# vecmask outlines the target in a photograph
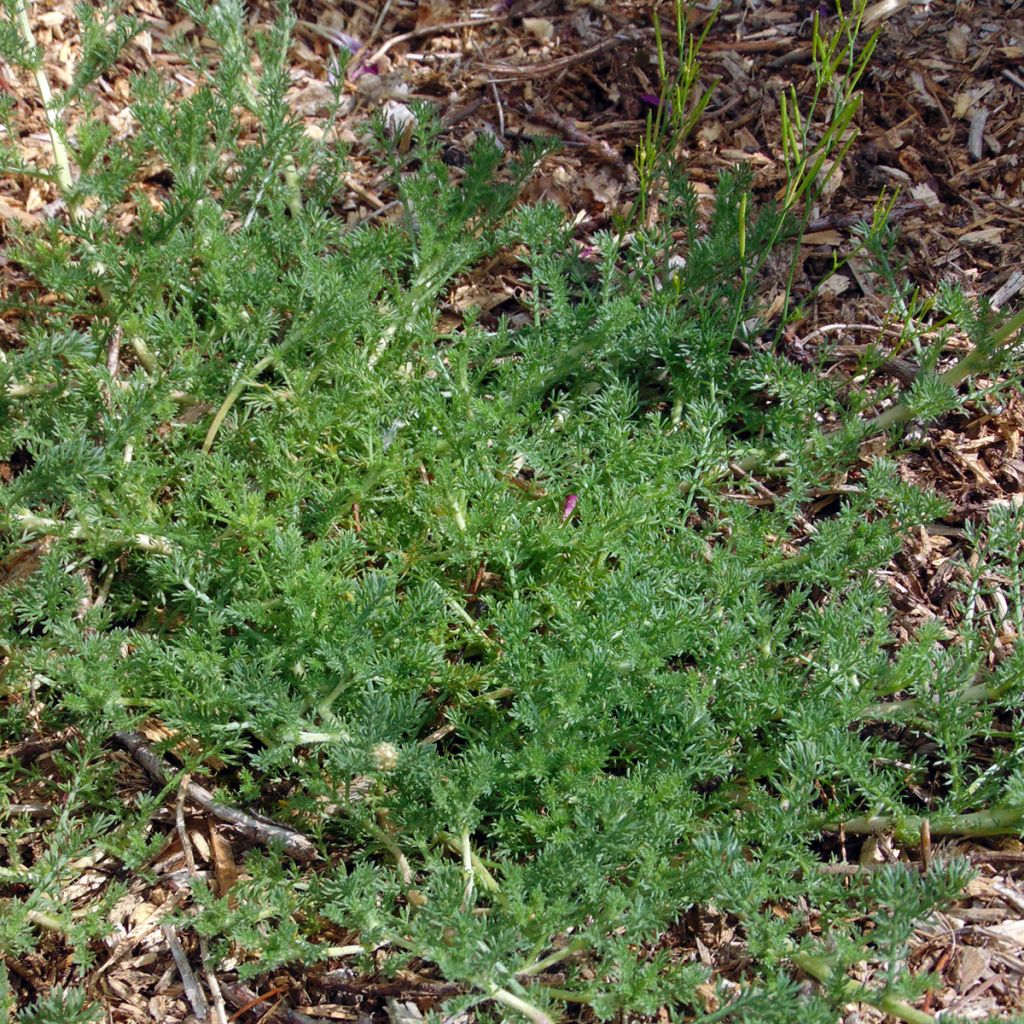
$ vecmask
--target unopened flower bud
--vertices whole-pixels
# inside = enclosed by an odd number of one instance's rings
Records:
[[[374,766],[378,771],[387,772],[393,771],[397,767],[399,753],[397,749],[393,744],[387,742],[383,742],[376,745],[371,752],[372,754]]]

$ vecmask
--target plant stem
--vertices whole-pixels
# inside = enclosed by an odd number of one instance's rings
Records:
[[[19,868],[4,867],[0,867],[0,882],[7,884],[12,884],[23,885],[35,882],[35,874],[31,869],[23,867]]]
[[[66,932],[66,929],[62,923],[52,916],[40,911],[30,910],[26,913],[29,921],[39,927],[49,931],[62,934]]]
[[[464,827],[460,835],[459,845],[462,859],[464,879],[463,910],[471,910],[473,903],[473,896],[475,888],[475,881],[473,857],[468,826]]]
[[[202,448],[202,454],[209,454],[213,443],[226,416],[248,383],[248,377],[255,377],[274,362],[277,354],[271,354],[260,360],[252,369],[248,376],[242,375],[231,389],[215,415],[206,435]]]
[[[919,1010],[909,1004],[888,994],[879,995],[859,985],[851,979],[844,979],[840,986],[843,996],[857,1002],[864,1002],[877,1007],[892,1016],[909,1024],[935,1024],[935,1016]],[[804,953],[793,953],[790,958],[803,971],[823,984],[828,984],[834,979],[835,969],[825,958]]]
[[[932,818],[913,815],[905,817],[898,817],[886,815],[854,818],[837,825],[826,825],[826,830],[831,832],[838,831],[840,827],[848,834],[878,834],[895,830],[901,833],[919,835],[922,824],[927,823],[933,836],[984,836],[1009,834],[1019,830],[1024,820],[1024,808],[1014,807],[1003,807],[985,811]]]
[[[480,980],[474,982],[494,1000],[516,1010],[535,1024],[554,1024],[553,1019],[544,1011],[511,992],[488,981]]]
[[[132,547],[147,553],[170,555],[176,551],[176,545],[167,538],[140,533],[129,537],[100,538],[114,546],[125,547]],[[28,512],[14,513],[11,518],[27,533],[56,534],[66,524],[52,518],[40,517]],[[79,523],[72,526],[66,535],[70,539],[98,539],[97,535],[83,524]]]
[[[301,185],[294,159],[289,155],[286,159],[283,175],[287,190],[286,201],[290,212],[293,218],[297,218],[301,215],[303,208],[301,193]]]
[[[955,365],[938,376],[941,381],[953,389],[968,377],[985,370],[990,366],[996,353],[1019,340],[1017,334],[1024,326],[1024,309],[1003,323],[993,336],[989,345],[975,347]],[[863,424],[870,435],[881,433],[893,426],[903,423],[912,418],[913,411],[904,400]]]
[[[151,374],[156,373],[160,366],[143,339],[135,335],[128,337],[128,341],[136,357],[145,370]]]
[[[859,716],[862,721],[902,720],[912,717],[917,713],[926,713],[934,710],[930,702],[919,697],[902,700],[873,704],[866,708]],[[991,686],[983,683],[970,686],[944,699],[967,704],[998,700],[1005,693],[1009,686],[1008,682],[998,686]]]
[[[581,940],[577,940],[537,961],[516,973],[517,978],[530,977],[542,973],[553,966],[568,958],[584,951],[588,948],[589,944]]]
[[[80,224],[85,217],[79,204],[68,199],[74,186],[69,158],[66,147],[61,136],[61,114],[54,108],[52,91],[43,66],[41,53],[38,60],[31,69],[43,106],[53,152],[55,169],[58,187],[68,204],[69,213],[74,224]],[[37,46],[28,17],[27,0],[14,0],[15,19],[22,38],[29,48],[34,50]]]
[[[500,892],[500,886],[479,856],[470,850],[470,860],[475,881],[480,883],[481,887],[489,893],[495,894]],[[454,853],[464,856],[462,841],[450,833],[438,833],[437,837]]]
[[[951,387],[956,387],[968,377],[987,369],[991,364],[994,354],[1019,340],[1017,333],[1024,328],[1024,309],[1001,325],[992,338],[990,344],[975,348],[955,365],[940,375],[940,380]],[[913,417],[913,411],[903,400],[877,416],[863,422],[864,439],[883,432],[893,426],[907,421]],[[683,494],[688,493],[701,484],[708,484],[734,467],[742,472],[749,473],[765,466],[765,457],[761,454],[753,454],[711,472],[699,480],[686,481],[679,486]],[[799,555],[786,561],[787,566],[794,567],[799,564],[795,560]]]

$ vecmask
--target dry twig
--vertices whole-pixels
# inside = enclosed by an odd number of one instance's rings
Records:
[[[194,852],[185,821],[184,806],[190,779],[187,772],[181,778],[176,805],[176,828],[182,847],[189,876],[194,879],[197,874]],[[215,974],[211,968],[208,944],[205,938],[200,935],[199,940],[200,958],[209,991],[213,1000],[216,1024],[227,1024],[227,1019],[223,996]]]
[[[189,782],[185,788],[188,799],[215,817],[234,826],[248,839],[266,846],[279,844],[290,857],[302,863],[315,859],[317,855],[314,845],[308,838],[297,832],[263,817],[234,808],[217,801],[209,791],[194,782]],[[117,732],[113,738],[128,752],[158,786],[167,786],[167,773],[162,761],[152,750],[143,736],[134,732]]]

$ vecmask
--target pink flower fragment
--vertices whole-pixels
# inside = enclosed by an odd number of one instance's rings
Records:
[[[672,114],[672,105],[671,100],[667,99],[663,101],[657,94],[641,94],[638,99],[642,105],[656,110],[664,106],[666,113]]]
[[[324,29],[324,34],[339,49],[347,51],[350,56],[355,56],[363,50],[364,44],[357,38],[347,33],[334,29]],[[355,67],[348,70],[348,79],[354,81],[366,74],[375,75],[379,74],[378,65],[359,62]],[[338,60],[334,58],[328,71],[328,81],[332,86],[337,84],[338,76]]]
[[[578,502],[578,496],[574,494],[570,494],[567,498],[564,504],[561,519],[563,523],[571,516]]]

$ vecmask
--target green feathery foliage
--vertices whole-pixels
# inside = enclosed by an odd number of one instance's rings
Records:
[[[659,940],[690,908],[714,905],[742,934],[744,988],[718,995],[734,1021],[830,1021],[853,999],[908,1019],[928,983],[905,967],[912,927],[959,893],[970,875],[964,861],[936,859],[924,874],[901,863],[848,880],[820,870],[835,828],[881,821],[905,844],[921,831],[1020,831],[1024,802],[1019,721],[1024,684],[1022,652],[989,670],[992,628],[1022,629],[1021,510],[1007,506],[970,534],[964,625],[956,643],[932,623],[896,651],[889,594],[878,575],[910,532],[945,515],[945,502],[908,484],[886,458],[856,469],[872,399],[767,345],[751,285],[765,257],[797,230],[797,205],[755,209],[746,170],[723,174],[709,220],[671,160],[656,216],[627,236],[604,232],[582,247],[557,207],[518,205],[519,189],[546,150],[525,151],[510,167],[484,134],[458,174],[441,162],[438,124],[420,107],[407,153],[377,125],[377,157],[390,173],[402,216],[348,228],[332,212],[345,153],[306,135],[286,104],[289,13],[250,50],[240,0],[184,7],[219,47],[214,67],[191,55],[201,85],[185,99],[152,74],[131,82],[136,132],[120,141],[85,109],[67,148],[80,174],[64,199],[76,216],[21,238],[7,256],[33,284],[18,296],[17,341],[0,359],[0,459],[11,471],[0,491],[0,738],[72,728],[77,739],[44,770],[16,759],[0,765],[2,955],[24,956],[45,932],[62,934],[83,971],[96,962],[114,887],[84,916],[62,898],[84,855],[105,853],[130,873],[146,873],[162,837],[151,816],[170,791],[124,805],[109,748],[115,734],[155,721],[172,738],[160,748],[229,803],[264,813],[311,836],[321,860],[295,865],[278,849],[250,852],[230,897],[194,883],[194,912],[179,917],[246,978],[335,955],[320,937],[329,922],[385,954],[388,971],[415,956],[466,987],[455,1008],[490,1002],[541,1024],[566,1004],[587,1003],[601,1019],[670,1007],[684,1020],[699,1012],[707,969],[658,951]],[[527,315],[438,334],[437,314],[457,277],[503,249],[521,261]],[[62,102],[81,101],[129,27],[108,31],[89,13],[91,51]],[[915,416],[936,415],[966,400],[930,362],[907,398]],[[76,994],[54,991],[23,1020],[93,1020]],[[787,141],[803,202],[830,150],[806,152],[795,128]],[[996,567],[1006,580],[1003,625],[970,618]],[[52,821],[26,820],[9,807],[25,785],[60,810]],[[982,348],[997,328],[963,302],[951,312]],[[782,477],[775,501],[743,473],[726,488],[732,466]],[[885,965],[875,989],[854,985],[846,969],[863,962]],[[3,56],[21,68],[36,60],[5,28]],[[138,191],[142,166],[160,166],[165,193]],[[803,516],[809,499],[835,495],[812,525]],[[121,231],[115,213],[131,197],[139,218]],[[868,236],[880,260],[888,252],[880,223]],[[19,852],[30,837],[46,854],[27,864]],[[821,982],[812,993],[797,981],[796,966]]]

